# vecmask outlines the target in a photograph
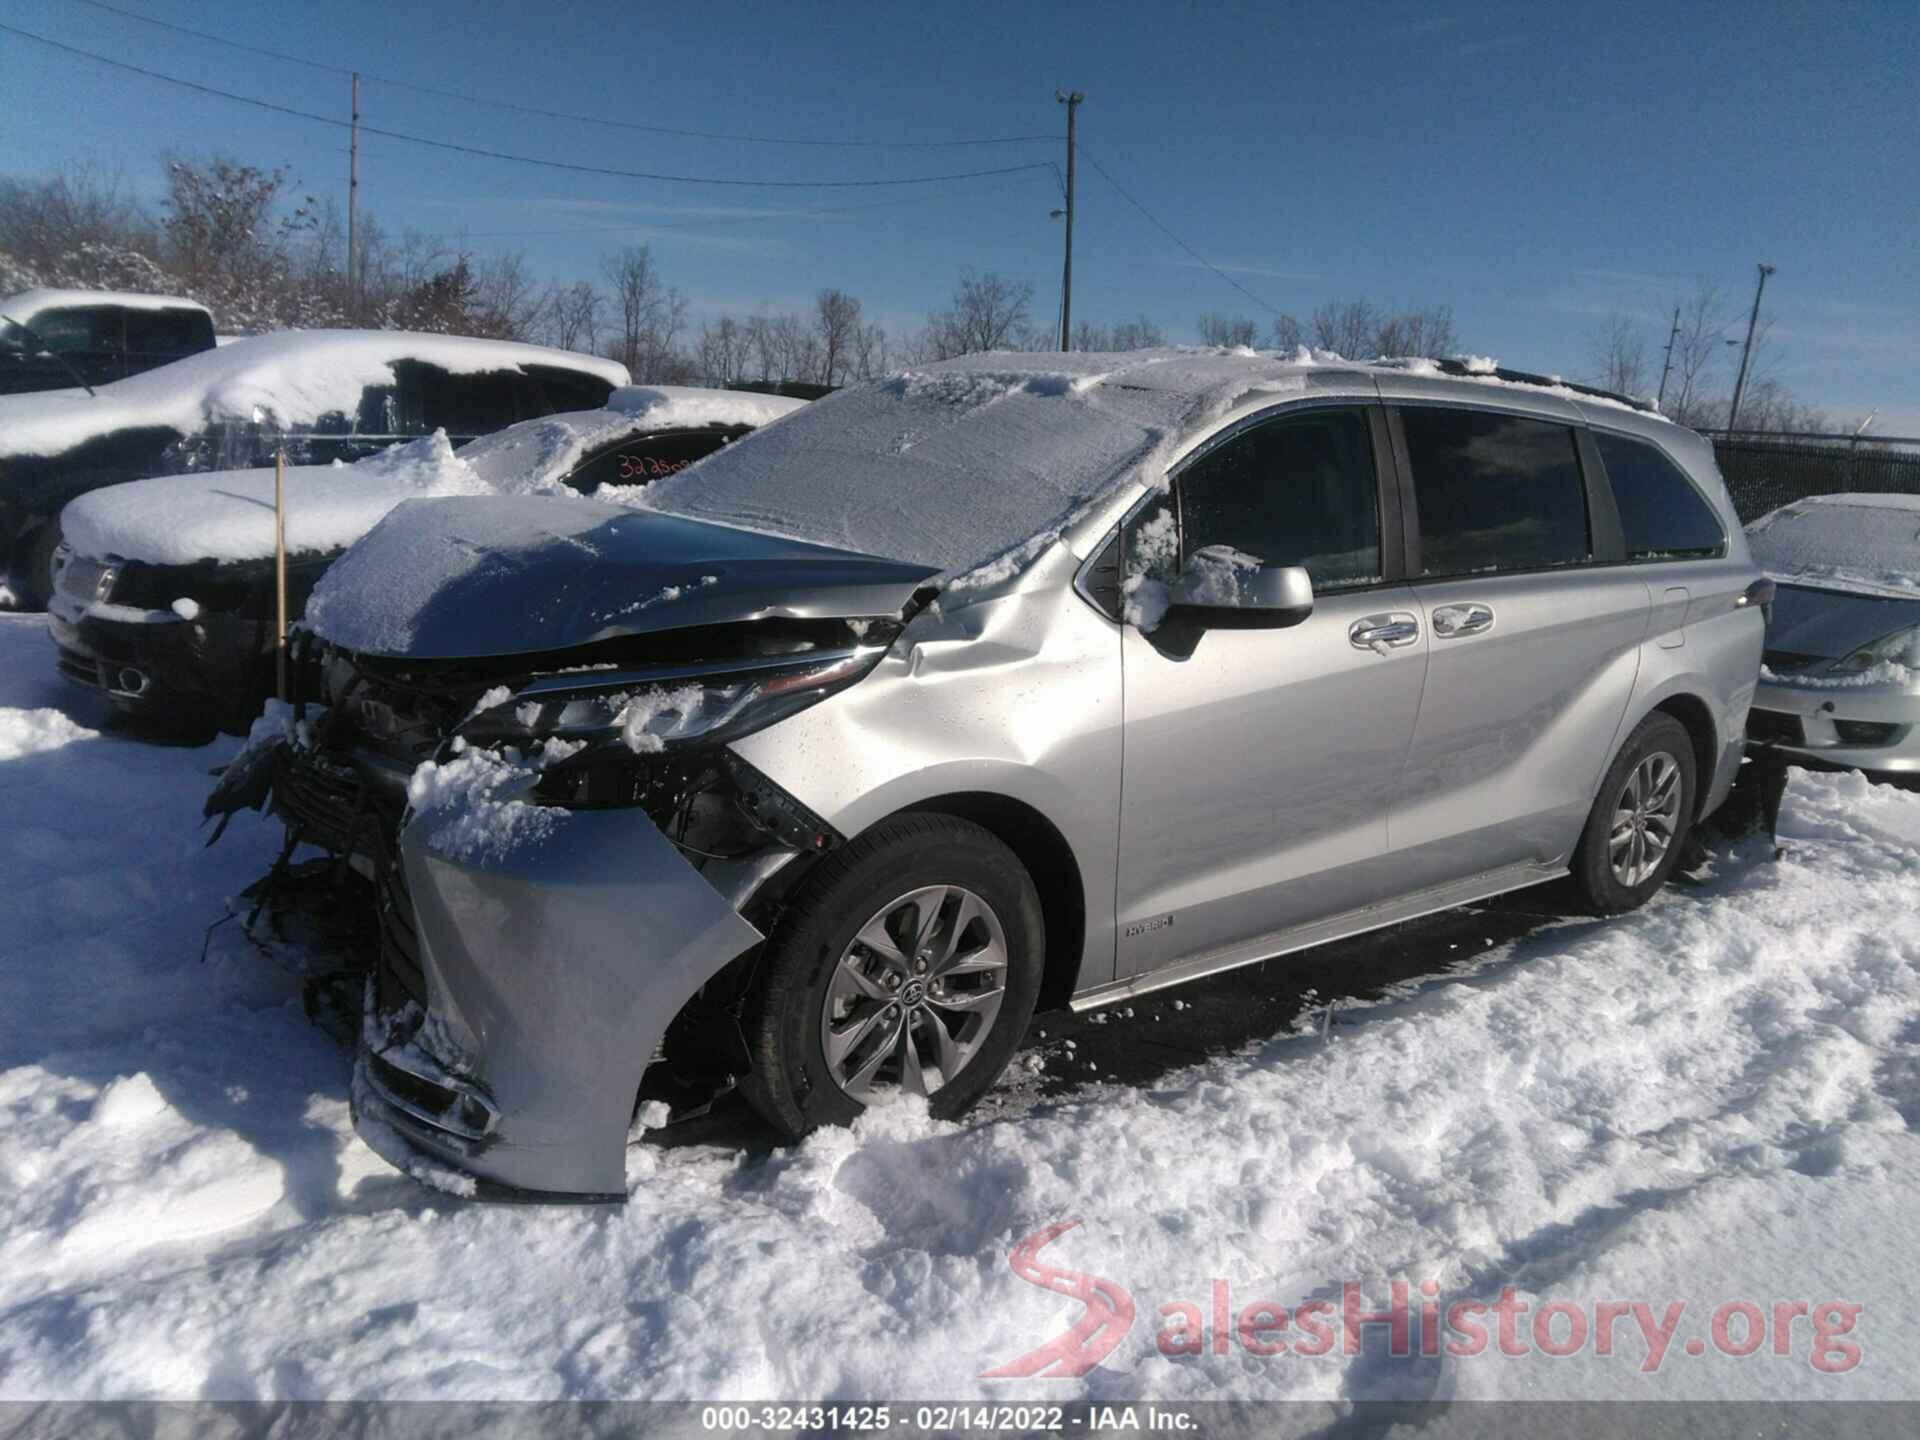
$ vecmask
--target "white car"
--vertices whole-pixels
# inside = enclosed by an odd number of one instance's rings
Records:
[[[1769,621],[1763,670],[1748,722],[1749,741],[1808,765],[1854,768],[1886,776],[1920,776],[1920,495],[1851,493],[1807,498],[1773,511],[1748,527],[1751,553],[1777,586]]]

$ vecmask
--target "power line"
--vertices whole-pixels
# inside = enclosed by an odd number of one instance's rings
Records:
[[[544,159],[428,138],[361,124],[364,133],[444,151],[574,173],[657,182],[748,188],[828,189],[865,188],[939,183],[1048,169],[1048,161],[939,175],[857,180],[748,180],[633,171]],[[0,22],[1,30],[105,65],[218,98],[340,129],[352,129],[350,122],[241,95],[117,60]]]
[[[742,143],[811,147],[888,149],[953,148],[1052,141],[1052,136],[1028,135],[925,141],[810,139],[722,133],[654,125],[551,110],[496,98],[477,96],[391,78],[360,69],[359,76],[382,85],[466,103],[552,119],[683,138]],[[96,0],[72,0],[77,3],[127,19],[241,51],[342,76],[355,74],[354,70],[235,41],[219,35],[147,16]]]
[[[1121,185],[1113,176],[1082,144],[1080,148],[1081,153],[1100,175],[1131,205],[1159,230],[1204,267],[1237,291],[1276,316],[1283,314],[1279,309],[1241,284],[1195,249],[1150,212]]]
[[[411,232],[430,239],[451,240],[580,236],[641,231],[677,231],[733,224],[769,223],[786,220],[808,220],[869,213],[877,210],[923,204],[940,197],[921,195],[855,206],[787,210],[759,215],[723,215],[676,221],[639,221],[616,225],[578,226],[540,230]],[[1015,188],[1010,184],[990,187],[970,194],[990,194]]]

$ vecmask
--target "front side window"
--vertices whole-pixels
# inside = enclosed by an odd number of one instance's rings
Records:
[[[1255,426],[1228,437],[1188,466],[1175,480],[1182,560],[1207,547],[1226,546],[1274,566],[1304,566],[1318,591],[1378,582],[1382,577],[1377,483],[1371,433],[1365,412],[1359,409],[1317,409]]]
[[[1628,561],[1646,561],[1718,557],[1726,554],[1727,536],[1715,512],[1682,471],[1653,444],[1598,430],[1593,433],[1619,512]]]
[[[110,329],[109,316],[98,311],[85,308],[67,308],[42,311],[26,322],[38,343],[38,347],[54,353],[78,353],[96,348],[96,320],[102,330]]]
[[[1574,430],[1566,425],[1482,411],[1414,406],[1401,412],[1417,502],[1423,578],[1534,570],[1587,563],[1593,557],[1585,493]]]

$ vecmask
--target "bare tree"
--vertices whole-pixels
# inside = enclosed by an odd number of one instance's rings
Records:
[[[559,349],[595,351],[602,295],[590,282],[582,280],[567,284],[556,282],[549,287],[546,308],[549,338]]]
[[[504,252],[484,258],[475,265],[475,282],[472,309],[473,333],[485,337],[521,340],[531,339],[546,322],[551,294],[539,285],[528,268],[524,251]]]
[[[1717,404],[1712,415],[1706,408],[1707,388],[1728,349],[1725,332],[1730,316],[1720,288],[1702,281],[1692,295],[1678,302],[1680,317],[1679,328],[1672,341],[1671,365],[1664,406],[1666,413],[1683,424],[1694,426],[1710,425],[1725,420],[1725,403]]]
[[[855,337],[854,358],[855,374],[861,379],[872,379],[888,373],[891,368],[889,361],[888,339],[885,330],[877,324],[861,326]]]
[[[1222,347],[1252,347],[1257,336],[1257,323],[1242,316],[1227,316],[1212,311],[1199,317],[1198,326],[1201,344]]]
[[[612,357],[626,365],[636,382],[649,383],[668,379],[678,368],[673,350],[686,319],[687,303],[680,291],[666,288],[653,264],[649,245],[628,246],[603,258],[602,270],[610,288],[613,325]]]
[[[821,356],[819,383],[832,386],[845,377],[845,371],[852,362],[861,327],[861,306],[858,300],[842,291],[830,288],[819,291],[816,300],[816,324]]]
[[[1615,393],[1638,396],[1648,392],[1648,354],[1646,338],[1641,326],[1625,313],[1616,311],[1606,317],[1589,338],[1589,367],[1595,383]]]
[[[1377,355],[1441,358],[1454,354],[1458,350],[1451,307],[1446,305],[1431,306],[1381,314],[1374,337],[1374,350]]]
[[[1163,331],[1143,314],[1133,320],[1120,322],[1112,326],[1102,326],[1083,321],[1075,326],[1072,338],[1075,351],[1116,352],[1158,347],[1165,343]]]
[[[956,284],[947,309],[929,315],[926,341],[934,359],[1008,348],[1027,321],[1033,291],[1030,283],[1015,283],[995,273],[977,274],[968,270]]]
[[[698,344],[696,362],[700,376],[705,383],[723,386],[735,384],[746,379],[754,358],[753,337],[748,326],[743,325],[730,315],[724,315],[703,325]]]
[[[1371,301],[1360,299],[1351,301],[1325,303],[1315,309],[1311,319],[1314,346],[1351,359],[1367,359],[1378,353],[1375,347],[1381,317]]]
[[[1292,314],[1282,314],[1275,317],[1271,325],[1269,344],[1273,349],[1288,352],[1295,351],[1307,345],[1307,331]]]

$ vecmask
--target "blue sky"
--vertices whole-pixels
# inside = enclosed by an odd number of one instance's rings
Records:
[[[1845,416],[1880,410],[1875,430],[1920,431],[1920,4],[1662,5],[863,5],[414,3],[234,4],[115,0],[127,9],[317,61],[468,94],[634,123],[792,139],[920,141],[1060,133],[1056,86],[1085,91],[1079,126],[1087,154],[1181,238],[1271,307],[1304,316],[1328,298],[1452,304],[1463,346],[1522,368],[1584,374],[1590,333],[1615,308],[1645,315],[1650,345],[1665,341],[1662,306],[1703,280],[1720,284],[1743,319],[1758,259],[1769,262],[1775,372],[1802,398]],[[719,188],[581,175],[449,154],[369,135],[362,142],[362,201],[390,228],[438,232],[477,249],[522,248],[543,275],[589,277],[602,250],[645,239],[695,314],[803,307],[822,285],[849,289],[893,332],[913,329],[966,265],[1032,282],[1038,318],[1054,315],[1059,291],[1058,185],[1049,169],[901,189]],[[33,175],[88,161],[154,190],[164,147],[291,166],[305,190],[346,190],[346,133],[179,90],[0,34],[0,168]],[[925,149],[772,145],[671,137],[533,117],[368,82],[362,88],[365,124],[543,158],[620,169],[759,179],[868,179],[994,169],[1062,158],[1058,141]],[[1083,162],[1076,233],[1075,317],[1107,322],[1146,313],[1174,339],[1191,339],[1201,311],[1270,315],[1194,261]],[[198,82],[344,117],[345,77],[235,52],[65,0],[0,0],[0,21]]]

